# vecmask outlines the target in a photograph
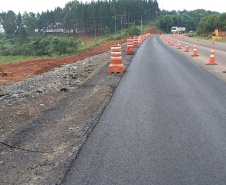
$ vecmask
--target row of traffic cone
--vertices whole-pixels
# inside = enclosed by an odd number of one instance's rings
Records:
[[[217,65],[217,63],[215,61],[214,51],[214,47],[212,47],[211,53],[209,61],[210,62],[205,65]],[[197,51],[196,42],[195,44],[193,54],[192,56],[198,56]]]
[[[207,65],[218,65],[215,63],[214,48],[213,46],[212,48],[210,57],[209,62]],[[166,38],[163,34],[162,38],[172,46],[174,46],[174,41],[168,38]],[[192,56],[199,56],[197,50],[197,46],[195,42],[193,53]],[[176,46],[178,49],[182,49],[179,39]],[[189,50],[188,43],[186,43],[186,46],[184,52],[190,52]],[[213,39],[212,44],[214,44],[214,40]],[[198,37],[197,40],[198,41],[199,41]]]

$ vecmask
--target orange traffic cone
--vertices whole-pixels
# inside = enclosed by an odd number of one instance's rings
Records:
[[[176,47],[179,47],[179,41],[178,39]]]
[[[182,49],[180,42],[179,40],[178,48],[176,49]]]
[[[173,46],[175,46],[175,44],[173,40],[171,44]]]
[[[129,55],[134,55],[135,53],[133,45],[133,39],[134,38],[131,37],[127,38],[127,47],[126,54]]]
[[[206,65],[217,65],[215,62],[214,49],[214,47],[212,47],[210,58],[209,63]]]
[[[215,41],[215,39],[212,40],[212,45],[214,45]]]
[[[197,51],[196,42],[194,46],[193,55],[191,56],[198,56]]]
[[[122,50],[120,44],[116,43],[111,46],[111,59],[109,67],[109,73],[123,73],[124,71],[124,65],[122,59]]]
[[[188,47],[188,43],[186,43],[185,51],[183,52],[190,52]]]

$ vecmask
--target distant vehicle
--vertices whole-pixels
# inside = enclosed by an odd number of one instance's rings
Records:
[[[171,30],[171,34],[176,33],[178,28],[176,27],[172,27]]]
[[[185,33],[186,31],[186,27],[172,27],[171,30],[172,35],[174,33],[180,34],[181,33]]]

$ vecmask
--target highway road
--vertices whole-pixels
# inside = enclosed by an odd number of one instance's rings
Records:
[[[85,144],[72,165],[70,170],[63,183],[77,185],[89,184],[98,185],[114,184],[127,185],[226,185],[226,83],[213,75],[180,53],[175,51],[164,43],[159,36],[152,36],[145,41],[137,51],[129,67],[125,73],[110,102],[106,108],[101,118],[96,126],[89,136]]]
[[[182,36],[176,36],[172,34],[167,34],[169,35],[165,35],[165,37],[172,40],[176,44],[178,40],[180,41],[182,48],[181,50],[177,49],[175,46],[171,46],[171,48],[178,52],[182,53],[184,55],[193,62],[197,64],[217,77],[226,82],[226,73],[221,73],[226,70],[226,43],[215,41],[213,45],[211,40],[205,40],[199,39],[199,41],[198,42],[196,38],[191,38],[187,39],[187,37],[183,38]],[[213,66],[205,65],[210,62],[209,61],[211,53],[212,47],[214,47],[214,51],[215,63],[218,64]],[[199,57],[192,57],[193,52],[195,43],[196,43],[198,53]],[[187,42],[189,47],[190,52],[184,52],[186,44]]]

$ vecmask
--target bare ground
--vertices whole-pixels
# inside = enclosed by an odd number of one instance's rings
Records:
[[[12,71],[14,76],[0,79],[0,120],[0,184],[4,185],[19,184],[60,184],[75,158],[80,148],[84,143],[89,133],[95,126],[103,111],[110,99],[122,76],[121,74],[109,74],[108,69],[110,58],[109,48],[112,42],[104,44],[93,50],[74,56],[65,58],[55,59],[34,60],[13,64],[3,66],[6,71]],[[133,56],[125,54],[126,48],[124,44],[123,49],[123,62],[127,68]],[[149,30],[150,33],[157,33],[156,30]],[[126,42],[121,40],[120,43]],[[91,56],[95,57],[87,58]]]
[[[86,138],[88,134],[98,120],[101,114],[111,97],[120,80],[122,75],[118,74],[108,74],[109,58],[109,52],[98,57],[99,66],[95,66],[91,69],[84,68],[82,77],[70,81],[70,86],[60,87],[56,91],[45,93],[45,89],[34,91],[33,94],[25,94],[27,92],[7,94],[2,96],[0,113],[1,117],[1,125],[0,130],[1,140],[0,151],[1,155],[0,162],[0,171],[1,175],[0,184],[60,184],[66,172]],[[133,56],[126,56],[124,46],[123,56],[125,65],[128,65]]]

